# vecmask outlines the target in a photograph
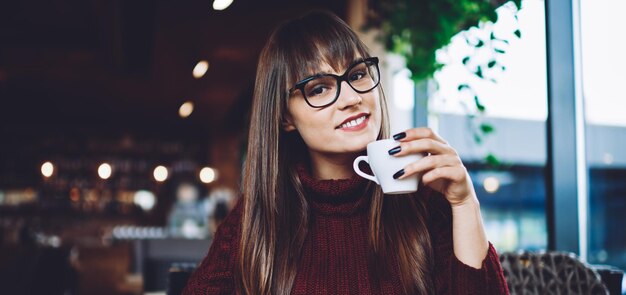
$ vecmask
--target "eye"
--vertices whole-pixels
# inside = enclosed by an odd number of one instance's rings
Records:
[[[348,78],[349,82],[353,82],[358,81],[369,76],[368,69],[364,61],[352,67],[354,68],[350,70],[350,75],[349,73]]]
[[[352,72],[349,77],[349,80],[352,81],[356,81],[361,79],[366,76],[366,72],[361,70],[357,70],[357,71]]]
[[[308,91],[307,92],[307,97],[311,97],[323,94],[324,92],[328,90],[328,88],[323,85],[317,85],[313,87]]]
[[[307,98],[311,98],[319,96],[324,96],[332,92],[336,87],[336,81],[333,77],[326,76],[317,78],[310,81],[306,84],[304,88],[305,92]]]

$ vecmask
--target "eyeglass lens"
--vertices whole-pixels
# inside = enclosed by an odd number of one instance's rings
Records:
[[[322,76],[309,81],[309,82],[304,85],[304,96],[311,105],[316,106],[323,106],[331,103],[339,96],[339,80],[334,76]],[[349,71],[346,77],[347,81],[354,90],[361,93],[369,91],[377,85],[379,80],[379,73],[376,63],[369,61],[363,61],[352,66],[348,71]]]

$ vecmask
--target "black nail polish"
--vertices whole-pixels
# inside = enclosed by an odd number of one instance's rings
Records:
[[[401,150],[401,146],[398,146],[393,148],[388,151],[389,155],[393,155],[399,153]]]
[[[403,175],[404,175],[405,172],[404,169],[402,169],[400,170],[393,175],[393,178],[396,179],[397,179]]]
[[[398,140],[402,139],[406,137],[406,133],[404,132],[400,132],[402,133],[395,134],[393,137],[394,140]]]

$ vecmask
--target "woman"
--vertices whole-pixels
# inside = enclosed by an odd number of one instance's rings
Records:
[[[417,193],[399,196],[384,196],[380,187],[355,175],[352,169],[352,161],[363,152],[370,141],[389,137],[387,108],[379,80],[378,58],[369,56],[367,49],[350,28],[336,16],[321,12],[314,12],[285,23],[273,32],[260,56],[257,72],[246,162],[242,186],[243,198],[218,229],[208,254],[188,283],[184,294],[508,294],[496,252],[486,238],[476,195],[466,170],[454,149],[428,128],[414,128],[393,136],[399,145],[388,153],[398,156],[414,153],[431,154],[401,170],[393,177],[403,178],[418,173],[422,173],[421,186]]]

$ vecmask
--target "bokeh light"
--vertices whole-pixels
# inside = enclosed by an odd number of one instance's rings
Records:
[[[99,177],[103,179],[107,179],[111,176],[112,172],[112,167],[108,163],[104,163],[100,165],[98,169],[98,173]]]
[[[165,181],[168,177],[168,171],[166,167],[162,166],[157,166],[154,170],[153,175],[155,180],[159,182],[161,182]]]
[[[135,193],[135,194],[133,198],[133,203],[140,207],[145,211],[149,211],[155,206],[156,202],[156,197],[152,192],[145,190],[140,190]]]
[[[187,101],[182,104],[179,109],[179,114],[181,118],[186,118],[190,116],[194,110],[194,106],[193,102],[189,101]]]
[[[42,164],[41,168],[41,172],[43,176],[47,178],[52,176],[54,173],[54,165],[50,162],[49,161]]]
[[[488,193],[494,193],[498,190],[500,186],[500,182],[496,177],[490,176],[491,177],[486,177],[483,182],[483,185],[485,189]]]
[[[210,183],[216,180],[217,176],[217,171],[216,173],[215,169],[207,167],[203,167],[205,168],[202,168],[199,175],[200,179],[203,183]]]
[[[199,79],[203,77],[206,73],[209,67],[209,65],[208,61],[203,60],[199,62],[196,65],[193,70],[193,74],[194,78]]]
[[[214,0],[213,5],[213,9],[216,10],[223,10],[227,8],[232,4],[233,0]]]

